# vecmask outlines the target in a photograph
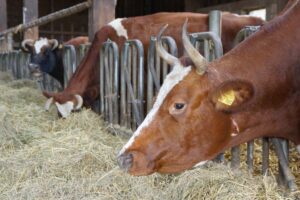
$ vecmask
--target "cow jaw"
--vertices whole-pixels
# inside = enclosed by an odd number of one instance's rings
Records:
[[[64,118],[68,117],[74,108],[74,103],[71,101],[69,101],[63,104],[60,104],[56,102],[55,104],[59,112],[63,118]]]

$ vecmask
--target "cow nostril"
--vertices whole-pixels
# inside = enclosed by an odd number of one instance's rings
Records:
[[[127,171],[131,168],[133,161],[133,154],[129,153],[124,153],[120,155],[119,155],[117,159],[119,167],[124,170]]]

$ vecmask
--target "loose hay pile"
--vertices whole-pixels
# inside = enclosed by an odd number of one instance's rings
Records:
[[[90,110],[86,110],[72,115],[67,119],[59,119],[54,108],[49,113],[43,110],[44,99],[34,82],[24,80],[12,81],[8,75],[0,72],[0,190],[0,199],[123,199],[216,199],[294,199],[292,197],[279,190],[273,177],[254,177],[241,172],[232,173],[227,166],[212,164],[208,167],[191,170],[178,175],[162,175],[156,174],[146,177],[133,177],[119,170],[116,164],[115,154],[127,140],[108,133],[101,118]]]

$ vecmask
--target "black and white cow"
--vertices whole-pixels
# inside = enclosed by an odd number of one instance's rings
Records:
[[[35,77],[41,77],[42,73],[46,73],[50,75],[59,81],[63,86],[64,80],[64,69],[62,56],[63,52],[62,47],[56,39],[41,38],[35,41],[30,39],[23,40],[21,44],[23,51],[30,53],[30,61],[28,66],[31,74]],[[62,44],[66,45],[70,45],[79,46],[80,44],[84,44],[88,43],[88,37],[79,37],[74,38]]]

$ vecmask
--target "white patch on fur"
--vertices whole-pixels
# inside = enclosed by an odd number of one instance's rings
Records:
[[[40,53],[42,47],[45,46],[49,45],[48,39],[46,38],[41,38],[35,42],[34,45],[35,50],[36,54]]]
[[[77,101],[77,106],[76,104],[75,110],[78,110],[82,107],[83,103],[83,99],[80,95],[76,94],[75,93],[75,97]]]
[[[202,161],[198,163],[196,165],[195,164],[193,168],[196,168],[202,166],[208,162],[208,160],[204,161]]]
[[[127,143],[122,149],[119,153],[119,155],[123,154],[126,150],[128,148],[132,145],[135,140],[136,137],[139,136],[143,128],[147,127],[152,121],[158,111],[164,100],[168,94],[180,81],[184,79],[184,78],[191,70],[191,66],[187,67],[184,67],[180,65],[176,65],[173,69],[166,77],[166,78],[163,83],[162,87],[161,87],[157,96],[157,99],[153,107],[148,114],[144,120]]]
[[[64,118],[68,117],[73,109],[74,109],[74,103],[71,101],[69,101],[63,104],[60,104],[56,102],[55,101],[55,105],[56,105],[59,112],[62,116]]]
[[[240,131],[239,127],[237,123],[234,119],[231,118],[232,123],[234,127],[237,132],[235,132],[231,133],[232,138],[233,137],[237,136]]]
[[[52,97],[48,99],[45,104],[45,110],[48,111],[49,111],[50,107],[53,102],[53,97]]]
[[[124,27],[121,22],[125,19],[127,18],[119,18],[114,20],[107,25],[109,25],[116,30],[118,36],[120,37],[122,36],[126,38],[127,39],[128,39],[128,35],[127,31]]]
[[[296,148],[299,154],[300,154],[300,145],[297,145]]]

